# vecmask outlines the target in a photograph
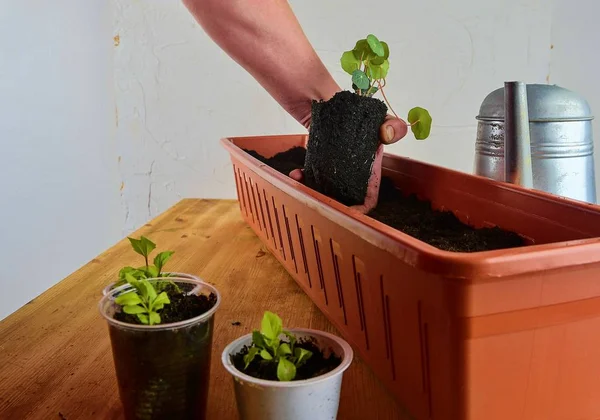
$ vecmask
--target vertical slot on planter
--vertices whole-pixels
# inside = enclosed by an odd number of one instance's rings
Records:
[[[295,215],[296,224],[298,232],[299,239],[302,256],[305,272],[307,275],[308,280],[309,284],[309,287],[312,288],[312,282],[308,266],[307,258],[302,229],[299,222],[298,217],[299,216]]]
[[[426,394],[430,419],[432,416],[431,386],[429,352],[428,324],[423,319],[422,301],[418,300],[418,316],[421,353],[422,384],[422,391]]]
[[[291,259],[293,260],[296,273],[298,273],[297,263],[296,261],[294,249],[292,241],[291,234],[289,226],[289,220],[287,216],[285,206],[282,205],[283,212],[286,229],[289,245]]]
[[[254,214],[253,207],[252,209],[250,194],[248,186],[248,178],[244,172],[244,183],[246,194],[247,199],[248,203],[248,208],[249,208],[253,223],[254,224],[255,223]]]
[[[339,251],[339,245],[330,238],[330,247],[332,258],[334,270],[336,284],[338,295],[338,300],[340,308],[343,310],[344,322],[345,325],[348,325],[344,300],[342,284],[340,272],[340,267],[338,258],[338,254],[342,254]]]
[[[283,259],[286,260],[285,249],[283,245],[283,243],[280,224],[279,220],[277,207],[274,200],[274,197],[272,197],[272,200],[275,217],[279,240],[280,244],[280,248],[282,253]]]
[[[386,354],[387,359],[389,360],[391,365],[392,378],[395,382],[396,378],[396,372],[394,356],[393,350],[391,322],[390,311],[389,296],[385,292],[384,288],[383,275],[381,275],[380,280],[381,302],[383,310],[383,317],[385,334]]]
[[[313,225],[311,225],[311,229],[316,259],[318,271],[319,276],[320,286],[324,293],[325,299],[325,304],[328,305],[328,300],[327,291],[325,285],[323,273],[322,264],[320,252],[319,243],[315,234],[315,230]]]
[[[367,350],[369,350],[369,345],[368,334],[366,326],[366,317],[364,308],[364,304],[360,272],[357,269],[355,256],[353,254],[352,259],[354,276],[356,292],[358,304],[359,317],[360,321],[361,329],[364,333]]]
[[[273,226],[270,209],[269,204],[269,202],[267,198],[266,192],[263,188],[263,194],[265,205],[265,206],[267,213],[267,217],[269,222],[269,226],[271,234],[271,238],[273,242],[275,249],[278,249]]]
[[[240,209],[241,212],[243,212],[243,208],[241,196],[240,189],[239,181],[237,173],[238,170],[235,164],[233,164],[234,179],[235,181],[237,194],[238,198],[238,202]]]
[[[238,167],[237,174],[237,181],[235,182],[239,182],[239,196],[242,203],[243,203],[243,207],[247,217],[249,216],[248,211],[248,205],[246,201],[246,197],[245,195],[243,183],[242,176],[240,169]]]
[[[265,233],[266,235],[268,241],[269,239],[269,232],[267,226],[263,208],[259,187],[257,183],[255,183],[256,191],[258,198],[259,207],[261,215]]]
[[[262,225],[260,219],[258,208],[256,201],[255,192],[253,186],[253,182],[251,178],[249,178],[250,184],[250,188],[252,195],[252,200],[254,204],[255,213],[256,217],[256,220],[258,223],[259,230],[261,231],[263,230]]]

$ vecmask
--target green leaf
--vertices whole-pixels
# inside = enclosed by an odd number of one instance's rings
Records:
[[[174,253],[173,251],[163,251],[156,255],[154,259],[154,264],[158,269],[159,274],[166,263],[171,257]]]
[[[277,376],[280,381],[290,381],[294,379],[296,375],[296,366],[290,361],[285,358],[280,358],[277,368]]]
[[[147,298],[149,302],[153,302],[156,298],[157,294],[152,284],[145,279],[139,281],[140,288],[142,289],[142,295],[146,297]]]
[[[161,292],[156,298],[153,303],[153,306],[156,307],[157,305],[161,305],[170,304],[170,301],[168,296],[166,292]]]
[[[353,51],[347,51],[343,53],[340,61],[342,69],[347,73],[351,74],[360,67],[360,60],[355,57]]]
[[[148,315],[144,314],[137,314],[138,319],[144,324],[148,325],[149,321],[149,319]]]
[[[378,66],[384,63],[385,59],[386,58],[377,56],[369,61],[368,65],[370,66],[373,65]]]
[[[312,352],[299,347],[295,349],[294,355],[296,358],[296,365],[299,366],[303,364],[312,356]]]
[[[369,65],[367,68],[367,76],[371,79],[376,80],[380,79],[384,79],[387,75],[389,68],[389,62],[388,60],[384,60],[384,62],[379,66],[373,66]]]
[[[159,314],[155,312],[151,312],[149,315],[149,324],[152,325],[156,324],[160,324],[161,321],[160,316]]]
[[[369,85],[370,85],[369,80],[367,76],[363,71],[359,70],[355,70],[352,74],[352,81],[359,89],[363,90],[368,89]]]
[[[282,343],[280,347],[279,346],[278,351],[277,353],[279,357],[292,354],[289,344],[285,343]]]
[[[385,52],[382,44],[377,37],[370,33],[367,37],[367,42],[370,48],[377,56],[382,57],[383,57]]]
[[[261,324],[261,333],[267,338],[271,340],[277,340],[282,331],[282,322],[281,318],[277,315],[269,311],[265,311]]]
[[[356,59],[360,61],[368,60],[376,56],[371,49],[366,39],[358,40],[352,51]]]
[[[383,47],[384,51],[383,59],[388,59],[389,57],[389,53],[390,53],[388,44],[387,43],[382,41],[381,43]]]
[[[155,249],[156,245],[146,237],[142,236],[139,240],[129,237],[128,238],[135,252],[145,257],[149,257],[148,256],[151,252],[151,251]]]
[[[123,307],[123,311],[128,314],[140,314],[148,312],[142,307],[138,305],[129,305]]]
[[[378,90],[378,88],[374,86],[371,86],[367,91],[365,94],[369,96],[373,96]]]
[[[122,306],[135,305],[142,303],[142,301],[139,296],[135,292],[131,291],[120,295],[115,298],[115,303]]]
[[[157,278],[159,275],[159,270],[156,266],[152,265],[148,266],[147,271],[148,278]]]
[[[119,272],[119,279],[122,280],[126,280],[126,274],[128,273],[135,276],[133,273],[135,273],[136,269],[134,267],[129,266],[122,268]]]
[[[426,139],[429,135],[431,129],[432,119],[429,113],[425,108],[415,107],[409,111],[408,120],[411,125],[411,129],[414,135],[417,140],[422,140]]]
[[[252,332],[252,338],[253,344],[259,348],[263,349],[267,346],[266,345],[263,335],[258,331],[256,330]]]
[[[265,360],[272,360],[273,358],[271,354],[265,349],[264,349],[260,351],[260,356]]]
[[[243,358],[245,365],[244,369],[247,369],[251,362],[252,362],[259,352],[259,349],[255,347],[251,347],[248,352]]]

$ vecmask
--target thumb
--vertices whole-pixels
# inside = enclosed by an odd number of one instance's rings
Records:
[[[408,129],[407,123],[398,118],[388,115],[385,120],[380,129],[380,139],[383,144],[389,144],[394,143],[406,136]]]

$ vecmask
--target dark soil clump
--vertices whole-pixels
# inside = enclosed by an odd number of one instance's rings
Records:
[[[442,250],[457,252],[476,252],[511,248],[525,246],[526,242],[522,237],[515,233],[503,230],[497,227],[491,228],[474,228],[463,223],[451,212],[434,210],[429,201],[419,199],[414,195],[405,196],[394,185],[390,178],[382,177],[378,205],[367,215],[389,226]],[[285,152],[272,157],[271,163],[278,164],[277,160],[279,155],[283,156]]]
[[[217,300],[216,295],[212,293],[208,296],[204,295],[187,295],[185,293],[173,293],[166,290],[169,296],[170,304],[165,305],[159,312],[161,319],[161,324],[174,323],[190,319],[201,315],[210,310],[215,305]],[[119,312],[114,314],[114,318],[119,321],[134,324],[141,324],[137,316],[124,313],[125,312]]]
[[[516,233],[506,231],[497,227],[477,229],[462,223],[452,212],[432,210],[430,202],[418,199],[415,195],[404,196],[393,184],[389,178],[383,177],[380,192],[378,206],[367,215],[385,224],[442,250],[458,252],[473,252],[511,248],[525,245],[524,239]]]
[[[270,158],[265,158],[255,151],[251,150],[243,150],[252,156],[271,167],[287,176],[288,176],[290,172],[296,169],[302,169],[304,165],[306,153],[306,149],[298,146],[284,152],[279,153]]]
[[[381,100],[370,97],[361,96],[349,91],[337,92],[329,101],[313,101],[311,123],[305,165],[305,181],[306,185],[348,206],[362,204],[365,198],[376,151],[379,144],[379,130],[385,119],[387,112],[387,107]]]
[[[314,378],[325,374],[337,368],[341,363],[341,357],[332,353],[326,358],[324,353],[316,344],[313,340],[300,339],[296,345],[296,347],[311,351],[312,355],[303,365],[297,368],[295,380],[301,380]],[[257,356],[250,364],[246,370],[244,370],[245,364],[243,358],[249,352],[249,347],[245,346],[241,351],[236,354],[231,356],[234,365],[239,371],[256,378],[274,381],[278,381],[277,374],[277,364],[266,362]]]

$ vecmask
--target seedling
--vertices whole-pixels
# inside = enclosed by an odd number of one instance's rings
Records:
[[[135,315],[144,324],[149,325],[160,324],[161,320],[158,310],[163,309],[164,305],[171,303],[165,291],[158,294],[152,284],[146,279],[136,280],[129,272],[125,276],[126,280],[135,290],[130,291],[120,295],[115,298],[115,303],[122,306],[124,312],[128,314]]]
[[[156,248],[156,244],[142,235],[140,239],[128,238],[134,251],[144,257],[145,265],[137,268],[127,266],[120,270],[119,275],[119,281],[115,283],[115,288],[128,282],[127,275],[131,276],[134,280],[138,280],[152,278],[168,277],[168,274],[163,273],[162,270],[167,262],[175,252],[171,251],[164,251],[157,254],[154,258],[153,265],[149,265],[149,257],[152,251]],[[173,282],[167,282],[174,285],[177,290],[178,288]],[[160,288],[164,285],[160,284],[156,284]]]
[[[383,89],[386,85],[386,79],[389,69],[389,47],[387,43],[379,40],[375,35],[369,34],[366,38],[357,41],[354,49],[343,53],[340,61],[343,70],[352,76],[352,86],[356,94],[361,96],[372,97],[376,92],[380,91],[389,108],[395,116],[399,118],[391,106]],[[416,139],[421,140],[426,139],[430,133],[432,119],[428,111],[423,108],[415,107],[409,111],[408,116],[409,125]]]
[[[271,312],[266,311],[262,319],[260,331],[255,330],[252,334],[252,344],[247,353],[244,357],[245,369],[247,369],[251,362],[258,356],[262,359],[261,363],[277,365],[277,378],[281,381],[292,381],[296,376],[297,369],[304,364],[312,356],[312,352],[297,346],[297,340],[295,336],[288,331],[283,329],[281,317]],[[289,343],[279,340],[282,334],[289,338]]]

